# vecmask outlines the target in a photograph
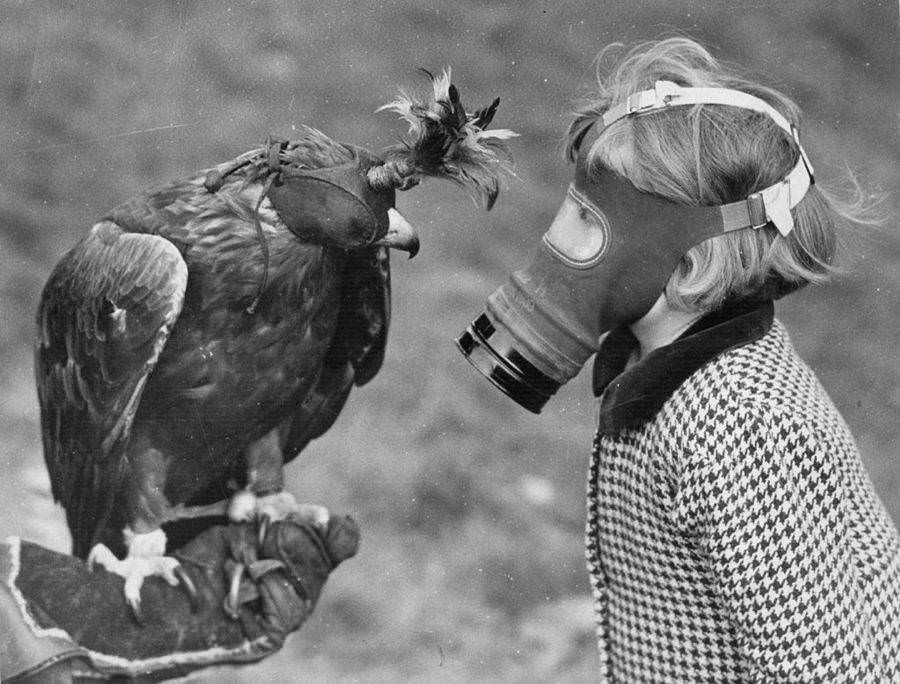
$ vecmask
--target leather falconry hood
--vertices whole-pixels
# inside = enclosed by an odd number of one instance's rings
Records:
[[[391,188],[379,190],[374,189],[367,178],[368,170],[384,162],[364,148],[347,146],[354,158],[346,163],[324,168],[306,168],[298,164],[282,165],[267,194],[276,212],[289,230],[305,241],[316,242],[326,235],[330,243],[348,249],[364,247],[385,236],[389,225],[388,209],[395,207],[395,190]]]

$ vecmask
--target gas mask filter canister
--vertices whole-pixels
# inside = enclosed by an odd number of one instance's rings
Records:
[[[538,413],[559,387],[576,376],[589,357],[598,350],[601,336],[614,327],[635,322],[651,309],[683,255],[701,241],[736,230],[757,229],[771,223],[785,236],[794,228],[791,211],[802,199],[813,182],[813,170],[799,142],[797,131],[780,113],[759,98],[739,91],[716,88],[686,88],[660,80],[652,90],[638,92],[609,110],[583,136],[579,146],[574,179],[559,210],[529,266],[514,272],[506,283],[487,298],[484,311],[456,341],[464,356],[499,389],[530,411]],[[588,154],[601,131],[620,119],[676,106],[697,104],[735,106],[767,114],[797,142],[800,160],[783,180],[735,203],[718,206],[684,206],[638,190],[630,181],[601,166],[589,167]]]

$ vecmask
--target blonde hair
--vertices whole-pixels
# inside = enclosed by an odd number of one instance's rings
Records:
[[[685,205],[717,205],[738,201],[783,179],[799,160],[799,150],[793,139],[764,114],[731,106],[699,105],[676,107],[627,118],[607,128],[594,143],[588,155],[588,164],[602,164],[630,180],[639,189]],[[759,230],[741,230],[704,241],[685,253],[664,290],[671,306],[689,311],[711,311],[727,299],[778,298],[810,283],[821,282],[834,272],[838,222],[867,222],[862,197],[843,204],[814,184],[793,213],[795,230],[783,238],[771,224]],[[680,37],[639,44],[623,54],[605,76],[601,66],[622,45],[609,46],[598,59],[598,91],[578,108],[568,133],[567,154],[574,161],[581,134],[609,108],[637,91],[651,89],[657,80],[669,80],[682,86],[731,88],[755,95],[776,108],[799,130],[800,112],[796,104],[782,93],[729,71],[695,41]]]

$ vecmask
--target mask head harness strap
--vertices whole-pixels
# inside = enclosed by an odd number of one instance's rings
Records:
[[[632,94],[626,100],[611,107],[602,115],[602,126],[594,126],[591,143],[607,128],[622,119],[678,106],[697,105],[720,105],[737,107],[766,114],[795,141],[799,152],[799,160],[792,170],[780,181],[739,201],[719,206],[724,232],[750,228],[759,229],[771,221],[784,237],[790,233],[794,225],[790,210],[797,206],[814,182],[813,168],[799,140],[799,131],[781,113],[760,98],[744,92],[726,88],[682,87],[670,81],[657,81],[654,88]]]

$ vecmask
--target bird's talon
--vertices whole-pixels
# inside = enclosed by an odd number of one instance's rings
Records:
[[[200,606],[200,598],[195,585],[181,565],[177,565],[173,570],[174,575],[180,584],[185,590],[188,595],[192,613],[198,613]]]
[[[258,544],[262,547],[272,521],[270,516],[266,513],[264,513],[259,517],[258,538]]]
[[[245,568],[244,564],[240,563],[233,568],[229,584],[229,592],[225,599],[223,606],[226,613],[233,619],[238,619],[239,615],[239,592],[240,584]]]
[[[140,598],[135,599],[127,598],[127,602],[131,610],[132,615],[138,624],[143,627],[145,623],[143,613],[141,607],[141,603]]]

